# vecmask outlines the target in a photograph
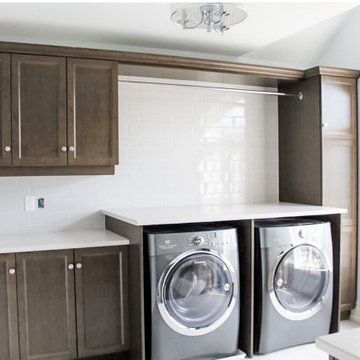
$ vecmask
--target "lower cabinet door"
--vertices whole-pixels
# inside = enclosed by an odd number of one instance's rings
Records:
[[[127,269],[127,247],[124,246],[120,247],[115,247],[80,249],[75,250],[75,260],[76,268],[75,272],[76,290],[78,345],[78,351],[79,357],[84,357],[119,352],[128,350],[129,346],[128,330]]]
[[[77,358],[76,343],[74,271],[73,266],[73,250],[47,251],[16,254],[17,266],[17,279],[18,301],[20,348],[21,360],[65,360]]]
[[[0,360],[19,360],[18,330],[17,311],[16,286],[15,261],[15,254],[7,254],[3,255],[0,255]]]
[[[355,308],[356,302],[356,277],[357,269],[356,265],[357,243],[357,226],[342,226],[341,237],[341,254],[340,265],[340,302],[341,306],[340,308],[341,312],[348,311]]]

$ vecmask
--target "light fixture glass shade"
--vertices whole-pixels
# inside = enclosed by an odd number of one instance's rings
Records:
[[[216,3],[210,3],[206,4],[192,4],[182,5],[172,11],[171,17],[172,21],[181,26],[184,30],[188,29],[205,28],[209,33],[212,29],[221,34],[232,26],[237,24],[246,19],[247,13],[244,9],[234,4]]]

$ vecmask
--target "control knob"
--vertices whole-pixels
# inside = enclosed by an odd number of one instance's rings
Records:
[[[199,236],[200,237],[195,237],[193,240],[193,244],[196,245],[200,245],[204,243],[204,238]]]

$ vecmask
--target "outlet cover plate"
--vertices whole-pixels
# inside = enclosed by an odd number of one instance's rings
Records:
[[[35,196],[25,196],[25,211],[35,211],[36,207],[36,205]]]

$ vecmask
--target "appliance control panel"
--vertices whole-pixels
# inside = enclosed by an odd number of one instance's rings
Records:
[[[180,252],[205,248],[222,251],[226,249],[237,249],[237,242],[236,229],[222,229],[222,230],[176,233],[151,234],[149,237],[150,254],[163,254]]]
[[[231,246],[233,243],[230,239],[224,238],[221,233],[220,236],[214,231],[215,232],[198,233],[192,234],[188,239],[188,243],[190,247],[201,247],[218,248],[222,248]]]
[[[209,241],[210,243],[209,237],[209,233],[193,233],[195,234],[190,234],[190,236],[188,236],[188,242],[187,242],[190,247],[194,246],[195,247],[207,245],[205,246],[209,246]]]

